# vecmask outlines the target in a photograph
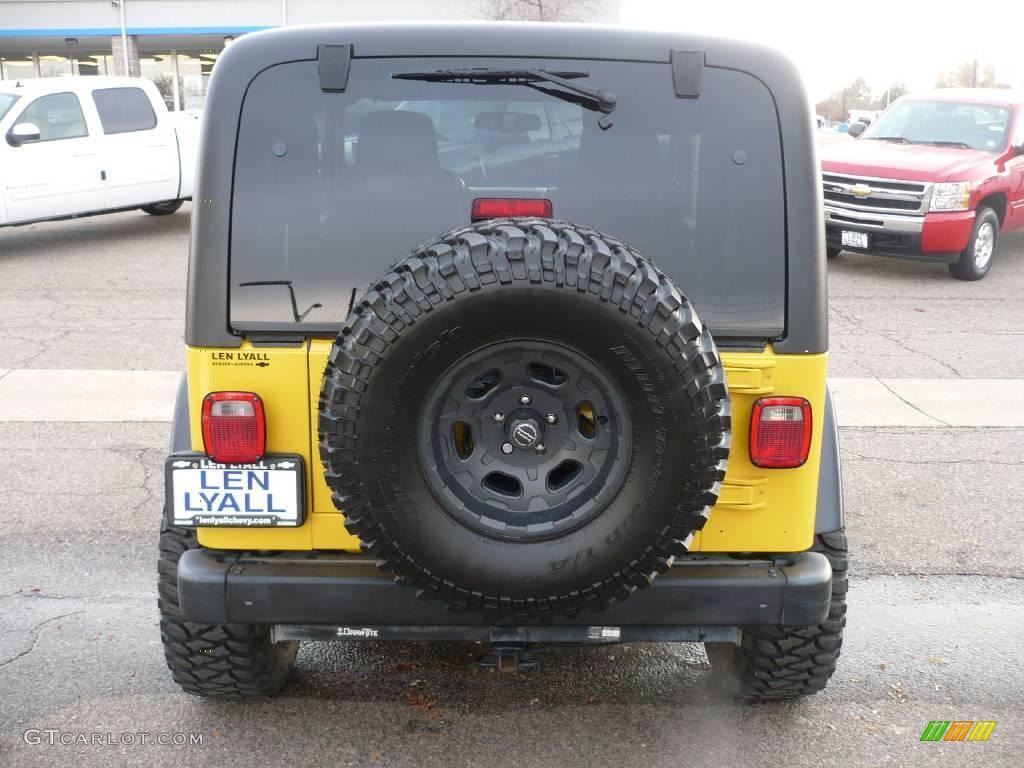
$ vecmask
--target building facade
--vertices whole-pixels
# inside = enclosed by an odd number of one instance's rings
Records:
[[[171,109],[186,110],[202,108],[210,74],[219,54],[239,36],[254,31],[292,24],[363,22],[367,21],[485,19],[494,3],[489,0],[0,0],[0,80],[79,75],[134,75],[154,80]],[[618,22],[619,0],[579,0],[577,15],[581,21]]]

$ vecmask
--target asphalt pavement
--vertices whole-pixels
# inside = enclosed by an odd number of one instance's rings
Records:
[[[139,371],[122,386],[124,412],[89,420],[48,394],[19,409],[0,403],[0,442],[7,451],[0,481],[4,518],[0,549],[0,766],[224,765],[443,766],[759,766],[776,761],[792,766],[1017,766],[1024,762],[1024,669],[1020,662],[1024,624],[1024,557],[1020,543],[1020,499],[1024,494],[1024,426],[956,426],[953,420],[896,419],[883,425],[841,428],[847,518],[852,554],[849,623],[839,670],[826,692],[796,703],[750,706],[733,704],[713,689],[701,646],[681,644],[552,649],[539,655],[540,669],[505,676],[478,669],[473,660],[480,649],[466,644],[305,643],[287,694],[268,701],[200,701],[177,690],[163,665],[155,600],[155,556],[168,428],[159,418],[143,418],[133,387],[151,393],[153,377],[183,367],[182,322],[189,218],[187,206],[175,216],[155,218],[137,212],[0,231],[0,388],[12,372],[60,369],[70,397],[107,372]],[[987,380],[1024,380],[1024,235],[1007,236],[990,276],[976,284],[955,281],[939,266],[843,254],[830,263],[832,373],[840,380],[899,384],[924,379],[945,403]],[[986,743],[923,743],[918,739],[930,720],[998,720]],[[989,402],[988,420],[967,423],[999,424],[1000,402]],[[870,403],[849,401],[851,414],[869,411]]]

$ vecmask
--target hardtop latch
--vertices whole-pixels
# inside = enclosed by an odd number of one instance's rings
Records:
[[[688,51],[684,50],[672,50],[670,56],[674,88],[677,98],[696,98],[700,96],[705,59],[705,52],[701,50]]]
[[[342,92],[346,90],[352,55],[352,45],[332,45],[320,44],[318,48],[318,62],[320,86],[321,90],[327,92]]]

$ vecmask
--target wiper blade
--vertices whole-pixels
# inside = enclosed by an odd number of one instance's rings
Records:
[[[611,128],[612,122],[607,116],[613,112],[617,104],[617,97],[611,92],[574,83],[572,80],[590,76],[588,72],[574,71],[551,71],[540,69],[511,69],[461,68],[391,74],[393,79],[448,83],[491,84],[513,84],[536,88],[538,83],[550,83],[558,86],[562,91],[546,88],[537,89],[556,98],[577,103],[586,108],[603,113],[597,124],[603,129]],[[564,90],[583,98],[570,98]]]
[[[313,303],[303,312],[299,312],[295,291],[291,280],[266,280],[264,281],[255,281],[241,282],[237,285],[241,287],[260,286],[286,286],[290,296],[291,307],[295,323],[301,323],[310,312],[314,309],[320,308],[324,305],[318,302]]]
[[[969,144],[959,141],[933,140],[928,141],[921,141],[917,143],[920,143],[939,146],[947,146],[965,148],[972,148]]]
[[[863,138],[871,140],[889,141],[908,144],[913,144],[914,142],[903,137],[899,136],[871,136]]]

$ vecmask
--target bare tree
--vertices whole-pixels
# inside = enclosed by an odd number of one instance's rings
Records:
[[[940,88],[951,87],[991,87],[996,85],[996,73],[992,66],[979,67],[977,60],[967,60],[948,71],[943,73],[937,78],[936,87]]]
[[[166,104],[170,110],[184,110],[184,97],[185,91],[183,78],[179,75],[178,82],[179,104],[174,107],[174,92],[173,75],[167,74],[161,74],[152,79]]]
[[[596,7],[601,4],[595,0],[485,0],[476,6],[476,10],[486,19],[504,21],[579,22],[592,20]]]
[[[901,97],[909,92],[907,86],[901,81],[896,81],[878,96],[875,105],[877,109],[884,109],[888,107],[890,103]]]
[[[817,113],[831,120],[844,120],[848,119],[850,109],[870,109],[873,105],[873,99],[870,87],[863,77],[859,77],[844,87],[833,92],[829,98],[817,104],[815,108]]]

